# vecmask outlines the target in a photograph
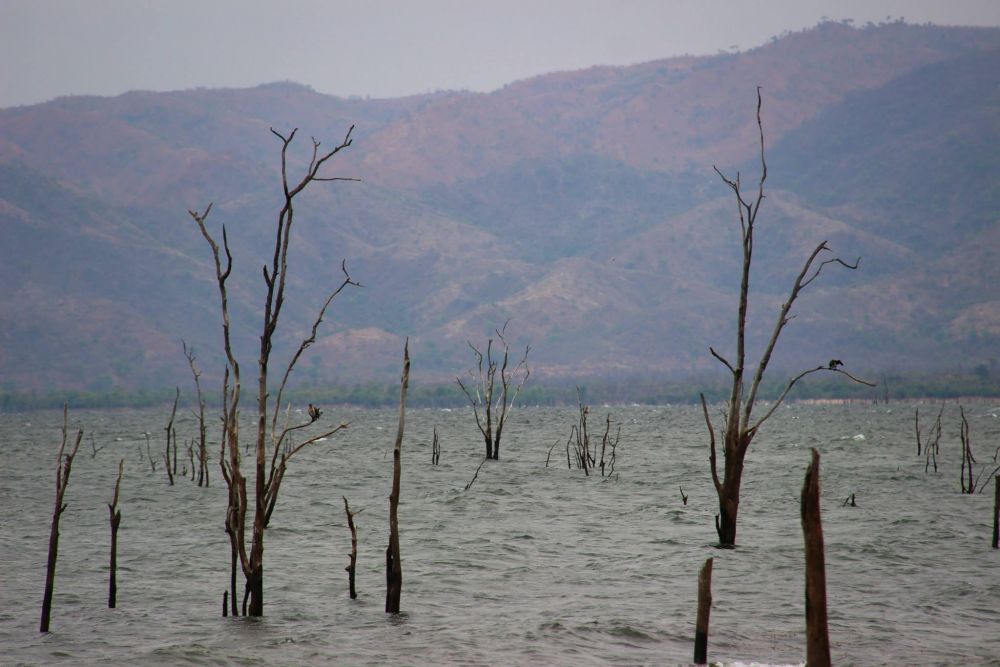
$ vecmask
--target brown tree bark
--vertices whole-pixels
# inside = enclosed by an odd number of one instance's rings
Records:
[[[389,498],[390,504],[389,519],[390,527],[389,542],[386,553],[387,592],[385,609],[386,613],[399,613],[402,584],[401,562],[398,527],[398,509],[400,493],[401,469],[401,452],[404,430],[406,393],[407,393],[410,364],[407,339],[404,348],[403,372],[401,380],[399,415],[398,425],[393,454],[393,477],[391,494]]]
[[[713,563],[713,558],[708,558],[698,574],[698,601],[695,638],[694,664],[707,664],[707,652],[710,612],[712,603],[711,582]]]
[[[82,429],[78,431],[72,451],[63,457],[68,435],[68,407],[64,406],[64,416],[62,432],[62,439],[57,458],[56,483],[56,493],[55,504],[51,521],[45,584],[41,614],[40,627],[40,632],[48,632],[50,627],[51,609],[54,591],[54,583],[58,553],[59,525],[60,519],[67,506],[63,501],[68,484],[73,462],[83,436]]]
[[[117,507],[121,482],[123,474],[123,470],[124,458],[119,461],[118,473],[112,502],[108,505],[110,517],[111,543],[110,546],[110,566],[108,608],[116,608],[117,590],[117,536],[122,516],[120,511]]]
[[[819,452],[813,447],[811,464],[806,474],[801,496],[801,513],[805,544],[805,598],[807,654],[806,664],[810,667],[829,667],[831,663],[827,615],[824,543],[823,539],[820,504]]]

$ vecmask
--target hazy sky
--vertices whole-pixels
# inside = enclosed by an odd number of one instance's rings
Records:
[[[168,90],[198,87],[241,87],[279,80],[294,80],[329,94],[385,97],[461,88],[484,91],[536,74],[600,64],[628,64],[687,53],[708,55],[733,46],[749,49],[784,31],[812,27],[825,16],[835,20],[852,18],[859,24],[904,16],[908,22],[959,25],[1000,25],[1000,0],[757,0],[753,2],[696,0],[285,0],[276,3],[259,0],[0,0],[0,107],[34,103],[69,94],[115,95],[133,89]]]

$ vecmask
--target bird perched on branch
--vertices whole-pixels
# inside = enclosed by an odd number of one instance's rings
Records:
[[[310,417],[312,422],[317,421],[320,417],[322,413],[319,408],[310,403],[308,406],[308,413]]]
[[[838,359],[831,359],[828,364],[828,368],[835,371],[838,367],[843,365],[842,361]]]

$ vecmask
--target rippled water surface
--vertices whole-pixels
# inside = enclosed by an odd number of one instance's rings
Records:
[[[66,495],[50,634],[38,634],[61,413],[0,414],[0,446],[4,452],[0,504],[0,665],[24,664],[457,665],[685,665],[692,657],[698,569],[708,557],[715,557],[709,658],[726,663],[801,664],[804,659],[803,555],[798,499],[811,446],[820,449],[832,653],[835,665],[1000,665],[1000,552],[991,549],[993,494],[961,495],[957,406],[945,407],[940,472],[926,474],[913,437],[913,406],[790,406],[779,410],[750,448],[736,550],[715,549],[715,507],[703,419],[695,407],[593,407],[594,423],[610,412],[622,428],[615,476],[607,480],[567,469],[563,444],[576,417],[575,409],[522,409],[510,418],[499,461],[485,464],[471,490],[464,490],[482,459],[482,444],[467,411],[409,410],[400,509],[404,613],[395,618],[384,614],[384,566],[395,412],[327,409],[325,417],[352,422],[349,431],[299,454],[284,482],[265,545],[265,618],[221,618],[222,593],[228,581],[229,545],[223,529],[225,486],[214,463],[209,489],[182,478],[169,487],[161,462],[151,473],[144,432],[150,432],[154,457],[162,456],[167,410],[71,412],[71,425],[86,431]],[[107,609],[109,529],[108,510],[119,458],[126,459],[120,506],[118,609]],[[988,465],[1000,440],[1000,408],[989,404],[967,405],[975,454]],[[345,568],[350,542],[341,496],[359,513],[358,601],[348,599]],[[435,425],[442,439],[441,465],[432,467],[430,440]],[[195,421],[188,413],[177,418],[180,439],[194,437]],[[929,422],[937,408],[927,405],[920,413]],[[858,507],[842,506],[852,492]]]

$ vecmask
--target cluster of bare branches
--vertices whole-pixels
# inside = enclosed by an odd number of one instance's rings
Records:
[[[986,488],[990,481],[1000,470],[1000,464],[987,474],[988,466],[982,467],[978,475],[974,475],[974,469],[977,463],[972,451],[970,431],[964,408],[960,407],[961,424],[960,429],[960,437],[962,448],[962,465],[960,478],[962,493],[971,495],[977,493],[981,493]],[[998,459],[995,453],[994,462]]]
[[[612,418],[610,413],[606,416],[604,432],[598,449],[596,442],[592,447],[588,426],[589,405],[584,403],[580,390],[578,388],[578,422],[571,427],[571,431],[566,443],[566,457],[568,469],[572,469],[574,464],[588,476],[592,470],[599,469],[602,477],[612,475],[614,471],[617,447],[620,440],[621,426],[619,425],[612,436]],[[547,468],[554,444],[550,449],[546,461]]]
[[[285,406],[283,394],[288,380],[302,354],[315,341],[317,330],[331,302],[347,286],[358,286],[346,269],[346,263],[341,263],[342,281],[329,294],[312,325],[310,335],[304,339],[287,364],[273,399],[270,390],[271,357],[275,333],[284,302],[288,270],[288,253],[294,220],[294,200],[307,186],[316,181],[357,180],[320,175],[320,169],[334,156],[351,145],[352,126],[341,143],[326,152],[320,152],[321,143],[312,139],[312,154],[304,175],[296,183],[289,180],[286,156],[298,130],[286,136],[272,129],[272,133],[280,140],[281,182],[284,202],[277,219],[272,259],[263,268],[265,291],[263,309],[264,318],[258,360],[255,446],[253,463],[254,493],[249,495],[240,452],[240,413],[242,393],[241,369],[233,350],[227,284],[233,268],[233,258],[224,225],[221,249],[206,224],[212,204],[201,213],[188,211],[212,252],[221,304],[224,349],[227,362],[223,382],[222,434],[220,450],[220,468],[228,489],[228,504],[225,523],[231,546],[231,612],[236,615],[236,561],[240,564],[246,583],[242,613],[254,616],[263,615],[263,569],[264,531],[271,518],[288,462],[306,446],[327,438],[347,427],[346,423],[324,428],[321,432],[300,437],[299,433],[319,420],[322,412],[313,406],[306,421],[291,424],[291,410],[286,410],[282,425],[277,421]],[[252,502],[252,519],[248,541],[247,518]]]
[[[477,425],[485,443],[487,459],[498,459],[502,432],[518,394],[530,376],[530,369],[527,362],[530,346],[526,346],[523,356],[516,364],[511,365],[510,347],[504,336],[509,319],[501,328],[495,330],[499,350],[494,352],[494,339],[489,338],[484,352],[470,341],[468,344],[477,359],[477,367],[468,372],[469,377],[465,383],[461,377],[455,379],[473,408]],[[497,388],[498,374],[500,384]]]

